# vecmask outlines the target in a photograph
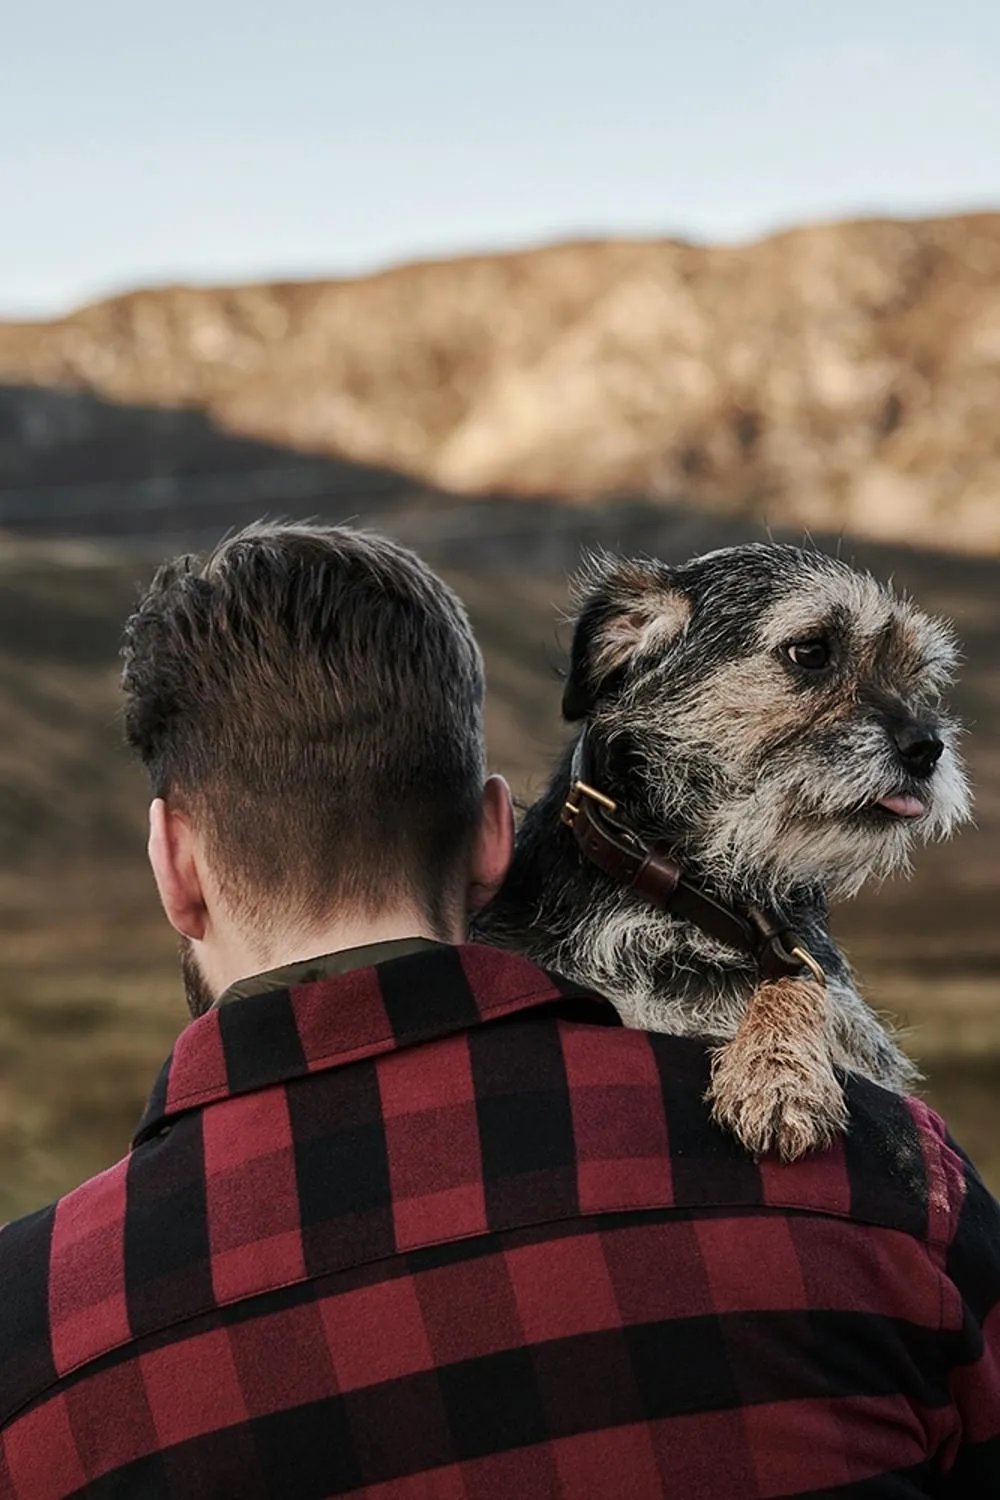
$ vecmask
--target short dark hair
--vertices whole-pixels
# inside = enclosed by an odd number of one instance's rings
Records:
[[[482,660],[463,607],[454,593],[411,552],[380,536],[341,527],[306,524],[255,524],[221,543],[207,559],[186,555],[162,566],[125,627],[123,683],[127,740],[149,772],[153,793],[195,814],[205,827],[224,898],[234,911],[266,929],[281,919],[315,922],[339,905],[371,915],[399,898],[415,898],[436,930],[442,930],[455,897],[456,871],[477,830],[485,768]]]

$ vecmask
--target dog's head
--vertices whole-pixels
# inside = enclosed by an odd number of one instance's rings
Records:
[[[952,632],[873,579],[828,556],[788,546],[758,544],[716,551],[674,569],[658,562],[596,558],[577,581],[578,614],[562,708],[567,721],[590,721],[622,803],[648,833],[670,838],[724,888],[779,894],[791,886],[821,884],[830,894],[852,894],[866,878],[906,867],[913,838],[943,838],[969,816],[970,795],[955,745],[958,729],[941,707],[941,694],[953,677],[957,655]]]

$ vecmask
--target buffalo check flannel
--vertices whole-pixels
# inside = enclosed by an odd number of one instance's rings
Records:
[[[373,966],[245,996],[191,1023],[164,1067],[127,1159],[55,1204],[0,1231],[0,1495],[1,1499],[308,1500],[351,1494],[378,1500],[647,1500],[759,1500],[776,1496],[1000,1497],[1000,1210],[928,1108],[849,1079],[850,1132],[830,1150],[793,1166],[751,1159],[711,1123],[704,1103],[709,1057],[700,1042],[624,1030],[608,1005],[516,957],[482,946],[432,946]]]

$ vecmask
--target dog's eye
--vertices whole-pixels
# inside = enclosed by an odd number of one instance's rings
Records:
[[[825,639],[815,638],[789,644],[786,648],[786,654],[795,665],[808,670],[822,670],[829,665],[831,656],[829,644]]]

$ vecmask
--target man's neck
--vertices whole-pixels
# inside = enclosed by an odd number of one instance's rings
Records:
[[[253,944],[233,934],[229,942],[220,941],[213,951],[204,950],[199,958],[211,991],[218,996],[240,981],[308,960],[344,951],[403,939],[420,938],[433,941],[462,942],[465,933],[456,926],[455,931],[444,933],[432,930],[427,918],[416,909],[402,909],[370,917],[364,916],[348,917],[331,923],[274,934],[265,943]]]
[[[444,939],[441,933],[432,931],[425,917],[415,912],[382,915],[371,919],[351,920],[317,928],[309,932],[284,935],[268,946],[264,968],[269,970],[314,957],[401,939],[418,938],[440,941],[461,941],[461,934],[451,934]]]

